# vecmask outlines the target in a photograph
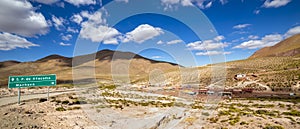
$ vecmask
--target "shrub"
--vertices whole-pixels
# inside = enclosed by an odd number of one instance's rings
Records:
[[[87,102],[86,101],[75,99],[77,100],[73,101],[73,104],[87,104]]]
[[[293,116],[298,116],[299,117],[300,116],[300,112],[295,110],[293,110],[289,112],[284,112],[281,114]]]
[[[63,102],[62,100],[62,104],[69,104],[69,101],[68,100],[64,100]]]
[[[210,123],[217,123],[219,119],[216,117],[211,117],[213,118],[209,118]]]
[[[59,111],[66,111],[66,109],[62,107],[58,107],[54,110]]]
[[[230,125],[234,125],[240,121],[240,117],[236,116],[238,117],[233,118],[229,118],[230,121],[229,122]]]
[[[218,113],[219,116],[225,116],[223,115],[227,116],[225,115],[230,115],[232,114],[228,111],[219,111],[219,115]]]
[[[80,107],[77,106],[73,107],[69,107],[68,110],[77,110],[82,108]]]
[[[202,115],[207,116],[211,115],[207,112],[202,112]]]
[[[241,123],[240,121],[240,125],[247,125],[250,124],[244,121],[242,121]]]
[[[281,126],[274,125],[276,126],[274,126],[268,125],[263,128],[264,129],[285,129]]]
[[[39,99],[40,104],[42,102],[44,102],[48,100],[46,98],[43,98]]]

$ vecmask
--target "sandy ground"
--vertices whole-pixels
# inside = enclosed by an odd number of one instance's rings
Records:
[[[292,116],[282,115],[282,112],[287,112],[293,110],[299,111],[300,105],[288,102],[276,101],[244,100],[223,100],[218,106],[217,110],[192,109],[188,106],[157,107],[152,105],[147,106],[135,105],[124,106],[122,109],[108,106],[106,102],[101,101],[103,98],[97,90],[93,92],[85,92],[87,98],[81,98],[82,94],[71,93],[60,95],[55,97],[51,97],[50,101],[40,102],[40,99],[33,99],[23,102],[21,105],[15,104],[4,105],[0,107],[0,129],[23,128],[44,128],[61,129],[78,128],[121,129],[202,129],[219,129],[223,128],[234,129],[262,129],[268,125],[277,126],[281,126],[286,129],[296,129],[300,128],[300,116]],[[143,98],[151,96],[151,101],[157,97],[161,97],[161,95],[149,94],[144,94],[136,92],[129,92],[134,95],[127,95],[126,90],[118,96],[131,101],[139,99],[131,99],[136,95]],[[258,110],[276,111],[279,115],[273,116],[265,115],[259,115],[252,113],[241,115],[239,113],[244,112],[245,106],[254,112]],[[230,115],[219,115],[219,112],[229,110],[232,105],[236,111],[230,111]],[[233,124],[230,124],[231,119],[238,116],[239,120]],[[252,105],[274,105],[271,107],[258,107]],[[88,102],[85,104],[75,103],[79,101]],[[62,108],[66,111],[56,111]],[[202,107],[205,103],[201,103]],[[108,97],[105,99],[112,99]]]
[[[84,111],[79,109],[77,110],[55,111],[57,107],[71,108],[72,107],[80,107],[80,105],[71,105],[57,104],[52,97],[52,102],[39,102],[39,99],[36,99],[24,102],[20,105],[16,104],[7,105],[1,107],[0,112],[1,115],[0,120],[0,129],[25,128],[47,128],[56,129],[61,128],[59,129],[80,128],[95,128],[95,124],[85,115]],[[66,94],[55,99],[67,100]]]

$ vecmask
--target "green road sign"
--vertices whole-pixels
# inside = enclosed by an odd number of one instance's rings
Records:
[[[40,75],[22,76],[9,76],[8,87],[9,88],[23,88],[32,87],[49,86],[55,86],[56,84],[56,76],[55,74],[51,74],[49,75]]]

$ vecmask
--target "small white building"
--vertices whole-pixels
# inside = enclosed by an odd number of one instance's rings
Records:
[[[246,78],[246,74],[238,74],[234,76],[237,78]]]

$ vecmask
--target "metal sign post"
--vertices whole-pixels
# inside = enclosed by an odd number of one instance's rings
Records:
[[[50,86],[48,86],[47,93],[47,101],[49,101],[49,92]]]
[[[18,104],[20,104],[20,99],[21,93],[20,92],[21,88],[18,88]]]

